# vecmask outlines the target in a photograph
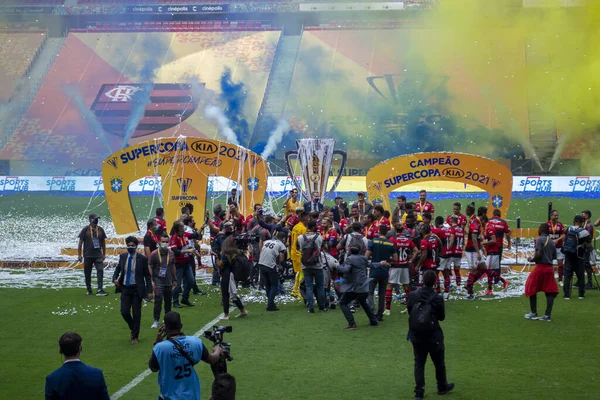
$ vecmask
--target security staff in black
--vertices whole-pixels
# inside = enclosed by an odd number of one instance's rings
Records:
[[[444,321],[445,317],[444,301],[441,295],[435,292],[436,274],[433,270],[427,270],[423,275],[423,288],[410,293],[407,306],[409,317],[409,331],[407,339],[413,343],[414,357],[415,394],[417,400],[423,400],[425,389],[425,378],[424,373],[427,357],[429,354],[435,366],[438,394],[443,395],[449,393],[454,387],[454,383],[448,383],[446,377],[444,337],[439,321]]]
[[[383,321],[383,316],[385,309],[385,298],[386,290],[389,278],[389,268],[382,265],[377,268],[371,267],[370,269],[369,276],[371,279],[369,286],[369,293],[368,302],[377,316],[379,322]],[[398,263],[398,254],[396,251],[395,244],[385,238],[389,229],[387,225],[380,225],[378,229],[379,231],[379,237],[374,239],[369,242],[366,257],[373,263],[379,263],[383,261],[393,264]],[[377,287],[379,299],[377,309],[375,309],[374,302],[374,292]]]

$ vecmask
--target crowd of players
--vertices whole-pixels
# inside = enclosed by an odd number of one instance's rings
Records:
[[[409,337],[415,350],[416,399],[423,399],[425,360],[429,354],[435,364],[439,395],[452,391],[455,385],[446,381],[443,342],[439,321],[444,320],[444,300],[449,299],[452,286],[457,293],[465,291],[468,299],[475,299],[474,284],[487,275],[487,289],[481,295],[492,296],[496,287],[504,291],[511,283],[500,275],[503,246],[511,247],[511,230],[496,208],[488,217],[488,208],[468,204],[463,215],[461,203],[453,203],[453,213],[445,217],[435,215],[435,207],[427,198],[426,190],[420,191],[418,203],[407,202],[405,196],[399,196],[395,207],[391,212],[378,203],[369,204],[362,192],[350,206],[341,198],[336,198],[334,207],[324,207],[317,193],[312,193],[310,202],[301,203],[297,190],[292,190],[283,205],[283,216],[263,215],[262,204],[256,204],[252,214],[246,217],[238,209],[239,198],[235,190],[228,199],[226,207],[215,205],[212,217],[207,213],[201,226],[197,228],[191,204],[183,207],[181,216],[168,230],[162,207],[147,223],[143,255],[138,250],[138,239],[134,236],[126,237],[127,252],[120,255],[112,280],[121,295],[121,313],[130,330],[132,344],[138,343],[143,300],[154,301],[154,328],[158,328],[163,307],[166,320],[172,316],[171,307],[195,306],[189,299],[190,293],[203,294],[195,282],[196,262],[202,262],[199,243],[209,231],[212,263],[214,267],[212,284],[221,288],[223,312],[221,319],[228,320],[231,301],[239,311],[238,317],[247,317],[248,313],[237,291],[239,285],[256,285],[267,292],[267,311],[278,311],[275,296],[287,293],[284,283],[286,277],[295,281],[291,293],[306,305],[309,313],[326,312],[339,306],[348,323],[346,330],[357,329],[354,313],[358,307],[364,310],[371,326],[376,326],[390,315],[394,290],[404,306],[400,312],[409,312]],[[550,321],[554,300],[559,292],[553,264],[557,258],[559,283],[564,280],[564,299],[570,300],[572,275],[577,275],[579,299],[585,299],[585,289],[591,287],[595,257],[591,239],[600,219],[591,222],[591,212],[586,210],[574,217],[573,226],[567,228],[559,220],[558,212],[553,210],[548,221],[539,227],[534,255],[527,260],[536,264],[525,285],[525,295],[529,300],[531,312],[524,315],[526,319]],[[91,273],[95,266],[98,272],[98,296],[108,295],[102,288],[102,273],[106,248],[106,236],[97,215],[91,214],[89,224],[80,231],[79,258],[83,261],[88,294],[92,294]],[[537,315],[537,295],[540,291],[546,294],[546,307],[543,317]],[[162,372],[158,379],[161,390],[169,384],[168,374]],[[164,371],[156,361],[150,368],[154,371]],[[427,304],[435,299],[435,312],[427,309]],[[462,265],[468,273],[465,283],[461,274]],[[159,342],[158,335],[153,354],[156,358]],[[168,344],[171,358],[178,355]],[[584,270],[588,270],[588,283],[585,282]],[[220,356],[217,348],[214,357]]]
[[[293,189],[283,204],[282,216],[263,215],[262,204],[256,204],[251,215],[243,216],[238,209],[239,195],[233,190],[226,206],[215,205],[212,216],[205,214],[202,225],[197,228],[192,205],[183,206],[181,218],[168,227],[161,208],[157,209],[157,216],[149,220],[143,244],[148,273],[144,275],[126,274],[135,270],[138,240],[132,236],[125,239],[130,256],[122,255],[112,279],[118,289],[124,290],[133,285],[129,301],[122,302],[122,313],[132,332],[132,341],[137,342],[142,300],[154,299],[154,328],[158,328],[161,311],[168,312],[172,307],[193,306],[189,293],[203,294],[195,282],[196,263],[201,261],[199,244],[206,231],[210,232],[211,252],[214,268],[212,284],[221,287],[224,319],[228,319],[231,301],[240,311],[239,318],[249,315],[237,292],[238,284],[253,284],[266,290],[268,301],[266,311],[277,311],[276,295],[287,293],[283,281],[286,276],[294,280],[291,294],[306,304],[309,313],[323,312],[340,305],[343,264],[354,251],[369,260],[368,302],[378,321],[391,314],[393,297],[404,299],[421,283],[423,272],[433,270],[437,278],[436,290],[447,300],[452,291],[466,294],[470,300],[476,298],[474,283],[487,276],[487,288],[481,295],[492,296],[495,290],[506,290],[511,282],[501,276],[501,259],[504,246],[511,248],[511,232],[507,222],[502,219],[500,211],[468,204],[463,215],[461,203],[453,203],[453,213],[447,216],[436,216],[435,207],[427,198],[427,191],[421,190],[418,202],[407,202],[405,196],[399,196],[393,211],[385,210],[381,204],[368,202],[364,193],[358,193],[358,199],[349,205],[340,197],[336,198],[334,207],[324,207],[317,192],[312,194],[311,201],[301,202],[298,191]],[[105,251],[105,233],[98,225],[98,215],[90,215],[90,223],[80,233],[88,294],[91,294],[91,273],[94,266],[98,269],[98,295],[107,295],[102,289],[101,265]],[[559,284],[563,282],[564,258],[561,249],[567,230],[561,222],[557,211],[552,211],[548,224],[549,234],[557,249]],[[582,290],[591,286],[591,267],[595,262],[592,251],[584,257],[583,268],[588,269],[588,281]],[[591,212],[584,210],[582,228],[592,235]],[[345,305],[353,313],[360,303],[353,301]],[[249,269],[249,277],[240,278],[238,269]],[[467,270],[466,281],[461,274],[461,268]],[[571,276],[578,271],[571,268]],[[584,282],[583,274],[578,281]]]

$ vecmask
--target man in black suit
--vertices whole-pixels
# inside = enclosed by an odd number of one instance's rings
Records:
[[[66,332],[59,340],[60,353],[64,356],[64,362],[62,366],[46,377],[45,394],[45,400],[76,400],[80,399],[93,400],[109,400],[109,396],[106,383],[103,374],[101,370],[87,365],[79,360],[82,350],[81,344],[82,340],[81,336],[74,332]]]
[[[415,394],[417,400],[423,400],[425,388],[425,379],[424,372],[427,356],[430,355],[436,371],[438,394],[443,395],[449,393],[454,387],[454,383],[447,383],[446,375],[444,337],[439,322],[445,319],[444,301],[441,295],[435,292],[434,287],[436,280],[436,272],[428,269],[423,275],[423,281],[424,287],[410,293],[407,306],[409,314],[409,327],[408,340],[412,342],[414,353]]]
[[[312,192],[311,197],[312,200],[304,203],[304,209],[308,214],[312,211],[316,211],[320,214],[321,213],[323,209],[323,205],[320,201],[320,195],[319,193],[315,191],[316,192]]]
[[[135,236],[130,236],[125,239],[127,247],[127,252],[120,255],[118,264],[113,275],[113,281],[116,287],[121,289],[121,314],[129,326],[131,333],[131,344],[137,344],[140,329],[142,300],[147,296],[149,300],[152,300],[152,281],[148,266],[148,259],[143,255],[136,252],[138,244],[138,240]]]

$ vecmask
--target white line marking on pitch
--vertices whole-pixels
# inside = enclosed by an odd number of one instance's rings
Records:
[[[144,380],[148,376],[152,373],[150,369],[146,369],[141,373],[137,376],[130,382],[115,393],[111,396],[111,400],[116,400],[120,398]],[[222,312],[221,314],[201,328],[200,330],[196,332],[193,336],[200,337],[206,330],[210,329],[213,325],[217,324],[224,315]]]

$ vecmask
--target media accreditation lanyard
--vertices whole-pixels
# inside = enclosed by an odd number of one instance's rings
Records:
[[[170,256],[169,251],[167,254],[166,265],[163,266],[161,253],[159,248],[159,250],[157,252],[158,257],[160,265],[159,276],[160,277],[162,278],[166,277],[166,272],[169,265],[170,260]]]

